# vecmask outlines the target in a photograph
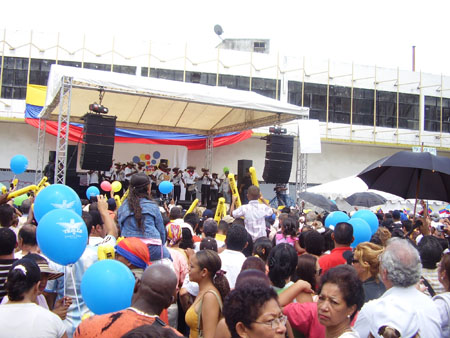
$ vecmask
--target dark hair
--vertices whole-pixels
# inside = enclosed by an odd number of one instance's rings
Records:
[[[163,215],[162,213],[162,218],[164,226],[166,226],[169,222],[170,224],[170,219],[166,214],[165,212]]]
[[[8,274],[6,284],[5,282],[5,287],[8,297],[10,301],[20,301],[24,299],[24,294],[28,291],[33,287],[40,281],[40,270],[36,262],[31,259],[23,258],[15,262],[14,262]]]
[[[349,319],[353,320],[356,314],[361,308],[364,303],[365,296],[363,287],[362,283],[358,277],[356,270],[350,265],[340,265],[330,269],[325,272],[325,273],[321,278],[319,290],[319,296],[321,292],[323,287],[327,283],[331,283],[337,285],[342,294],[347,306],[350,307],[356,304],[356,309]]]
[[[156,318],[155,323],[151,324],[144,325],[137,327],[121,336],[121,338],[160,338],[158,337],[165,338],[178,338],[179,336],[174,332],[172,328],[168,327],[163,327],[167,324],[163,323],[165,322],[159,323],[156,321],[161,319]]]
[[[324,251],[330,251],[335,248],[335,244],[332,238],[333,230],[326,228],[325,232],[321,234],[324,239]]]
[[[246,258],[252,256],[253,248],[253,240],[250,234],[246,231],[247,233],[247,239],[246,244],[242,252]]]
[[[194,245],[192,234],[189,228],[182,228],[181,230],[182,236],[181,240],[179,244],[179,248],[184,249],[185,249],[189,248],[194,249],[195,246]]]
[[[350,224],[346,222],[340,222],[335,226],[334,233],[334,238],[336,243],[343,245],[349,245],[352,243],[353,239],[353,226]]]
[[[241,270],[241,272],[247,270],[251,269],[253,270],[257,270],[261,271],[265,273],[265,264],[263,260],[261,258],[253,256],[249,256],[251,257],[247,257],[245,261],[243,263]]]
[[[93,221],[92,216],[89,212],[83,211],[82,212],[82,218],[87,228],[88,236],[91,234],[92,227]]]
[[[450,282],[450,253],[447,253],[443,255],[443,256],[440,263],[440,269],[441,271],[445,271],[447,278]],[[450,285],[449,288],[445,291],[450,291]]]
[[[286,238],[288,236],[295,237],[296,237],[296,226],[297,226],[296,222],[292,218],[288,217],[283,221],[282,226],[283,230],[283,234]]]
[[[194,227],[197,226],[200,221],[199,216],[195,213],[191,213],[193,212],[184,215],[184,221],[192,226],[192,228],[196,228]]]
[[[226,235],[228,231],[229,227],[229,223],[223,220],[221,220],[218,225],[218,230],[225,234]]]
[[[8,204],[4,204],[0,205],[0,225],[3,227],[10,227],[13,219],[14,212],[14,208],[12,207]]]
[[[281,210],[281,213],[289,214],[290,212],[290,208],[285,206],[285,208],[284,206]]]
[[[244,248],[247,242],[247,232],[244,226],[234,224],[234,221],[232,225],[228,230],[227,235],[225,242],[226,242],[227,249],[233,250],[241,252]]]
[[[223,301],[230,291],[230,287],[227,279],[224,274],[216,274],[221,268],[222,264],[221,260],[217,252],[210,250],[203,250],[196,253],[196,256],[200,269],[204,269],[205,268],[209,271],[212,282],[219,292]]]
[[[319,232],[315,230],[312,230],[305,233],[304,234],[304,247],[307,252],[314,255],[319,256],[324,252],[325,242],[325,241],[323,237]]]
[[[22,239],[23,243],[23,244],[28,245],[35,246],[37,245],[36,234],[36,226],[32,225],[25,225],[19,230],[18,237]]]
[[[248,285],[260,285],[264,287],[270,287],[271,285],[270,279],[268,277],[265,273],[259,270],[255,269],[249,269],[245,270],[242,270],[236,278],[235,289],[243,287],[245,287]]]
[[[405,228],[406,232],[409,232],[412,228],[412,221],[408,219],[401,221],[403,227]]]
[[[297,253],[295,249],[290,244],[282,243],[277,245],[272,249],[268,258],[269,277],[273,285],[279,288],[283,288],[286,283],[286,279],[290,278],[293,274],[296,268],[297,264]]]
[[[28,198],[22,202],[22,203],[19,208],[22,213],[24,214],[28,214],[31,207],[31,200]]]
[[[140,203],[140,198],[144,198],[150,200],[151,198],[148,188],[150,181],[146,184],[139,184],[135,186],[130,183],[128,190],[128,195],[126,200],[128,200],[128,205],[130,212],[134,214],[134,217],[136,221],[137,227],[143,232],[145,231],[144,227],[142,223],[142,209]],[[146,175],[143,173],[137,173],[132,176],[132,178],[137,175],[141,176]]]
[[[254,323],[259,316],[262,308],[269,301],[273,299],[277,301],[277,293],[270,287],[264,287],[260,285],[247,285],[233,290],[225,300],[223,310],[224,317],[232,338],[240,338],[236,330],[236,325],[240,322],[246,327],[250,328],[251,324]]]
[[[231,225],[233,226],[234,225],[239,225],[245,227],[245,222],[243,218],[235,218]]]
[[[182,217],[182,209],[179,207],[175,207],[177,206],[173,207],[172,207],[169,214],[169,218],[172,220],[178,219]]]
[[[418,244],[418,249],[422,264],[424,268],[431,269],[436,269],[437,263],[441,260],[442,256],[443,249],[439,241],[435,236],[427,235],[422,238]]]
[[[16,246],[16,237],[15,232],[8,228],[1,227],[0,230],[0,255],[9,255],[13,253]]]
[[[304,254],[299,256],[297,266],[294,273],[292,277],[292,281],[295,282],[298,280],[304,280],[311,284],[311,289],[315,291],[317,287],[316,278],[317,271],[316,270],[317,257],[309,254]]]
[[[97,227],[95,226],[100,225],[102,228],[103,226],[103,220],[101,216],[99,211],[97,210],[89,210],[89,214],[91,215],[92,219],[92,226]]]
[[[256,240],[253,245],[253,255],[257,255],[260,258],[266,263],[271,250],[273,246],[272,243],[269,238],[265,237],[261,237],[257,239]]]
[[[204,237],[200,243],[200,250],[212,250],[216,252],[218,251],[217,242],[214,238],[210,237]]]

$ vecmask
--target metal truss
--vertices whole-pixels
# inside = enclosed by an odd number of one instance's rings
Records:
[[[39,183],[43,176],[44,163],[45,149],[45,145],[46,123],[46,119],[44,118],[39,118],[38,135],[37,143],[38,147],[37,151],[37,155],[35,175],[35,184]]]
[[[213,148],[214,136],[210,135],[206,137],[206,152],[205,167],[210,170],[212,170],[213,152]]]
[[[62,81],[62,86],[60,90],[59,110],[58,121],[58,129],[56,151],[56,162],[54,183],[65,184],[67,159],[68,140],[70,124],[71,93],[72,87],[72,77],[63,76]]]
[[[306,191],[307,187],[307,154],[301,153],[300,140],[300,133],[298,128],[298,134],[297,151],[297,155],[296,178],[296,203],[300,206],[301,201],[300,197],[300,193]]]

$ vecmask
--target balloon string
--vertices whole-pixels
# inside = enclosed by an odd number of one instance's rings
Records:
[[[72,264],[71,266],[71,270],[70,268],[71,274],[71,276],[73,284],[74,291],[78,309],[80,316],[82,316],[81,310],[78,297],[77,292],[75,281],[73,273]]]
[[[66,297],[66,281],[67,275],[66,268],[68,267],[64,266],[64,277],[63,281],[64,279],[63,288],[63,297]]]

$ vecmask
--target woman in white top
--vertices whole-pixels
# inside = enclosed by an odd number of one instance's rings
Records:
[[[51,337],[67,337],[65,326],[60,318],[53,313],[34,303],[39,291],[39,286],[41,277],[40,270],[36,262],[28,258],[24,258],[14,263],[8,275],[5,286],[9,300],[7,304],[0,305],[0,338],[6,337],[10,338],[17,337],[29,337],[29,336],[46,338]]]
[[[351,322],[364,303],[364,292],[362,283],[359,279],[355,269],[348,265],[340,265],[329,270],[321,277],[321,285],[319,289],[319,296],[317,305],[319,322],[326,328],[326,338],[359,338],[358,333],[351,328]]]

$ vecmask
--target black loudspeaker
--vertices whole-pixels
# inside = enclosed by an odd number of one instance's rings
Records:
[[[251,160],[238,160],[238,173],[237,171],[238,177],[237,183],[238,185],[238,189],[241,184],[242,184],[243,180],[244,177],[250,167],[252,167],[253,163],[253,161]]]
[[[67,154],[66,171],[66,175],[70,173],[76,173],[76,168],[78,149],[76,145],[68,145]],[[56,160],[56,151],[49,151],[49,162],[55,162]]]
[[[278,135],[274,135],[272,134],[267,136],[266,150],[265,165],[263,173],[263,178],[266,183],[288,183],[292,166],[293,146],[294,136]]]
[[[105,171],[109,170],[111,166],[114,148],[115,127],[116,123],[116,117],[97,114],[91,114],[89,113],[84,116],[83,141],[80,159],[80,165],[82,169],[89,170],[98,170]]]
[[[49,162],[55,162],[56,160],[56,151],[49,151]]]

